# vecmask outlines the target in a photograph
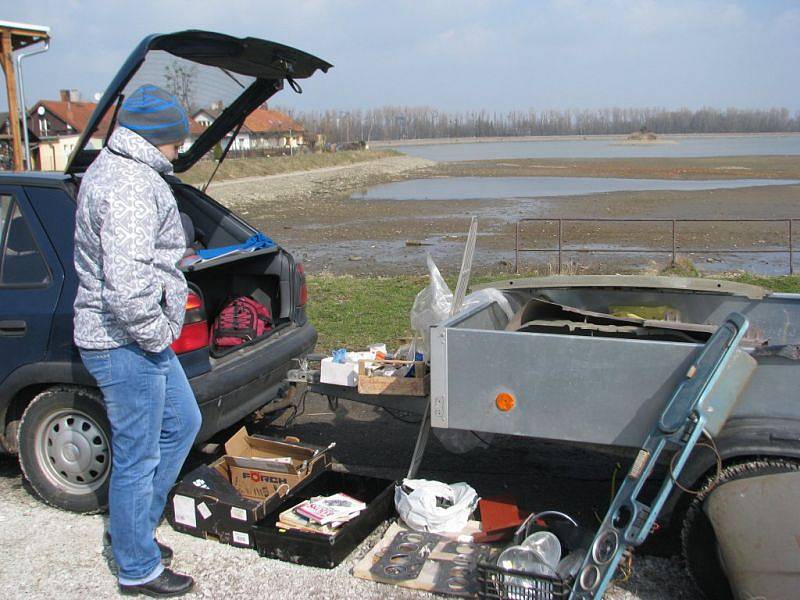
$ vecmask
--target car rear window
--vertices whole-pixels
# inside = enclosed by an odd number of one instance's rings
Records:
[[[0,285],[4,286],[23,287],[43,285],[49,283],[49,272],[46,264],[37,246],[27,222],[18,205],[10,195],[0,195],[0,220],[2,236],[0,247],[3,251],[0,267]]]

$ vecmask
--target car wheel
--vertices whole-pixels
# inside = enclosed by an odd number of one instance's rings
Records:
[[[684,518],[681,535],[682,549],[688,572],[698,588],[707,600],[733,600],[734,596],[730,587],[723,565],[714,529],[703,508],[703,504],[710,493],[718,486],[724,483],[745,478],[800,470],[800,463],[780,458],[765,458],[752,460],[728,466],[721,471],[719,478],[711,478],[692,501]]]
[[[84,513],[102,511],[107,505],[109,477],[111,466],[111,430],[99,393],[90,389],[74,387],[53,387],[35,396],[22,415],[19,431],[19,460],[24,475],[33,491],[48,504],[62,509]]]

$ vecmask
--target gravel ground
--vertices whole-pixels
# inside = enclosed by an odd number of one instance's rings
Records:
[[[76,515],[45,506],[26,492],[16,461],[10,457],[0,458],[0,554],[0,598],[103,598],[116,596],[116,581],[109,568],[109,551],[103,548],[102,537],[106,522],[106,515]],[[255,551],[240,549],[178,533],[165,524],[159,530],[159,538],[175,549],[175,569],[192,574],[198,582],[193,597],[206,598],[387,598],[434,598],[429,594],[358,580],[350,574],[352,567],[378,540],[386,526],[379,529],[336,569],[329,571],[260,558]],[[482,493],[491,493],[503,487],[521,495],[525,489],[536,497],[538,506],[568,506],[573,515],[591,512],[594,497],[607,502],[607,482],[600,478],[585,479],[589,474],[606,473],[610,459],[586,454],[570,454],[555,446],[539,446],[520,458],[519,451],[486,450],[477,455],[458,456],[446,454],[434,440],[425,458],[422,475],[447,481],[468,480]],[[394,477],[403,471],[413,448],[415,426],[397,422],[374,408],[343,402],[337,413],[331,413],[323,399],[310,396],[304,413],[291,428],[276,429],[275,425],[251,424],[250,429],[298,434],[308,441],[337,439],[335,458],[351,470]],[[661,600],[696,597],[677,557],[636,556],[631,579],[611,588],[605,598],[616,600]],[[194,453],[190,461],[208,460],[207,456]],[[580,496],[568,492],[583,484]],[[572,471],[565,471],[570,464],[577,465]]]

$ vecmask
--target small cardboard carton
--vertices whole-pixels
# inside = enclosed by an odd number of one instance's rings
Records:
[[[321,362],[320,377],[320,382],[328,384],[339,385],[349,387],[356,387],[358,383],[358,364],[360,360],[375,360],[375,351],[352,352],[347,352],[344,364],[335,362],[332,357],[323,358]]]
[[[321,360],[320,381],[322,383],[351,387],[357,386],[358,370],[358,364],[353,362],[337,363],[330,356]]]
[[[203,465],[192,471],[173,487],[166,509],[167,518],[174,529],[200,538],[216,537],[220,542],[242,547],[254,547],[250,530],[255,523],[274,511],[288,495],[295,493],[330,466],[330,447],[323,448],[292,441],[272,439],[249,435],[243,427],[225,445],[227,454],[208,465]]]

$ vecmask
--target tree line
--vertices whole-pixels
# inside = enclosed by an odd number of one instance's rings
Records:
[[[380,108],[365,110],[352,110],[298,111],[280,108],[302,124],[309,134],[323,134],[328,142],[338,143],[362,140],[394,140],[426,138],[559,135],[627,134],[644,129],[658,134],[800,132],[800,112],[791,113],[787,108],[758,109],[712,108],[667,110],[662,108],[607,108],[587,110],[535,110],[502,112],[482,110],[476,111],[453,112],[427,107],[384,106]]]

